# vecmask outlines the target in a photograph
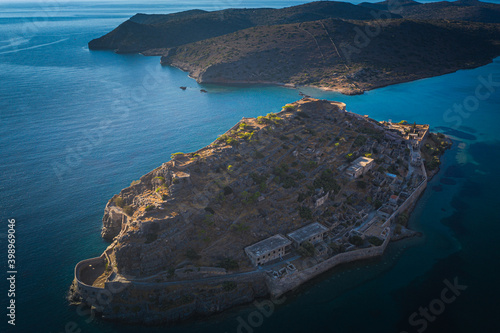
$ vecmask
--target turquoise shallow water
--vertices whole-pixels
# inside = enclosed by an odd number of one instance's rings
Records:
[[[107,200],[131,182],[169,159],[171,152],[193,151],[207,144],[244,116],[256,116],[279,111],[282,105],[300,98],[298,90],[276,87],[241,87],[201,86],[177,69],[159,66],[159,58],[88,51],[86,42],[108,31],[136,12],[166,12],[199,7],[213,10],[235,4],[193,2],[189,5],[67,5],[50,11],[48,17],[26,7],[3,7],[0,17],[0,216],[3,226],[0,230],[1,245],[4,249],[7,218],[16,218],[18,240],[17,325],[15,331],[2,320],[0,332],[63,332],[68,322],[75,322],[83,332],[245,332],[238,318],[246,319],[256,310],[253,305],[237,308],[213,317],[167,327],[132,327],[90,319],[67,305],[65,295],[72,278],[74,264],[80,260],[100,254],[107,244],[100,239],[101,216]],[[411,225],[425,236],[392,244],[383,258],[341,267],[305,286],[293,294],[257,327],[250,327],[253,332],[386,332],[417,331],[407,322],[411,314],[440,296],[444,280],[457,279],[469,287],[433,321],[429,323],[426,332],[498,332],[494,314],[498,312],[498,253],[496,246],[499,230],[498,200],[500,151],[499,110],[500,86],[471,111],[463,112],[458,123],[457,114],[446,111],[456,103],[470,102],[481,79],[490,76],[500,83],[500,58],[491,64],[480,68],[375,90],[360,96],[347,96],[305,88],[300,90],[314,97],[344,101],[351,111],[378,119],[406,120],[429,123],[433,129],[454,135],[455,145],[443,158],[443,169],[431,182],[411,218]],[[238,5],[250,7],[257,4],[246,2]],[[0,291],[2,302],[6,302],[5,291]],[[200,88],[208,89],[208,94],[199,93]],[[265,6],[277,6],[283,2],[271,3]],[[2,260],[2,275],[7,270]]]

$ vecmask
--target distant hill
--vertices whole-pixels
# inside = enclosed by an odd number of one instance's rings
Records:
[[[390,5],[395,13],[405,18],[432,20],[459,20],[475,22],[492,23],[500,23],[500,4],[496,4],[471,0],[460,0],[452,2],[445,1],[429,3],[421,3],[411,0],[397,1],[393,0],[374,3],[363,2],[358,5],[360,6],[377,10],[388,10]]]
[[[189,72],[198,82],[211,83],[274,83],[317,86],[349,93],[358,93],[381,86],[449,73],[459,69],[476,67],[487,63],[500,53],[500,25],[464,22],[430,22],[400,19],[387,21],[374,38],[360,37],[359,31],[376,30],[376,22],[350,21],[328,19],[318,21],[270,26],[260,26],[167,50],[162,58],[162,64],[175,66]]]
[[[495,57],[500,55],[500,5],[468,0],[422,4],[411,0],[391,0],[377,3],[362,3],[358,5],[343,2],[321,1],[280,9],[261,8],[257,9],[229,9],[211,12],[196,10],[164,15],[137,14],[109,33],[89,43],[89,48],[95,50],[103,49],[123,53],[141,53],[145,55],[161,55],[162,64],[175,66],[189,72],[199,83],[265,83],[314,86],[354,94],[386,85],[449,73],[461,69],[477,67],[489,63]]]
[[[296,23],[331,18],[362,20],[374,20],[374,9],[343,2],[319,1],[302,5],[278,9],[229,9],[211,12],[199,10],[192,10],[174,14],[158,15],[137,14],[106,35],[89,42],[89,48],[93,50],[113,50],[119,53],[134,53],[161,48],[168,48],[227,34],[244,29],[257,26]],[[398,14],[391,17],[400,17]]]

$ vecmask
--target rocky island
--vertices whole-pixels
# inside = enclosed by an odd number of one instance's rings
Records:
[[[343,2],[321,1],[280,9],[230,9],[211,12],[195,10],[165,15],[137,14],[111,32],[90,42],[89,48],[95,50],[112,50],[123,53],[139,52],[145,55],[161,56],[161,63],[187,71],[191,77],[202,83],[233,84],[237,83],[274,84],[293,86],[312,86],[327,90],[333,90],[348,94],[359,94],[378,87],[430,77],[485,65],[500,54],[500,5],[473,1],[461,1],[424,4],[411,1],[388,1],[355,5]]]
[[[388,243],[393,240],[412,236],[416,233],[406,228],[410,211],[427,185],[428,178],[439,167],[439,157],[451,143],[442,135],[430,133],[429,126],[402,121],[398,123],[380,122],[347,111],[344,103],[305,98],[282,108],[281,112],[255,118],[244,118],[209,145],[193,153],[174,153],[171,160],[133,182],[107,203],[103,219],[102,237],[112,242],[100,257],[83,260],[77,264],[69,298],[72,302],[91,306],[106,319],[155,324],[180,320],[197,315],[207,315],[269,295],[278,297],[316,276],[340,264],[382,255]]]

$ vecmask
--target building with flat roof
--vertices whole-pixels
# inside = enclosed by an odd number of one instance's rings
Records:
[[[313,244],[323,240],[328,232],[328,228],[316,222],[311,224],[310,224],[299,229],[291,233],[287,234],[288,238],[290,238],[293,242],[296,247],[300,247],[304,242],[309,242]]]
[[[373,167],[374,161],[374,159],[362,156],[362,157],[357,158],[352,164],[346,171],[347,175],[348,175],[353,178],[357,178],[361,175],[364,174]]]
[[[245,252],[251,261],[256,267],[265,263],[284,256],[290,250],[292,242],[281,234],[278,234],[273,236],[256,243],[245,248]]]

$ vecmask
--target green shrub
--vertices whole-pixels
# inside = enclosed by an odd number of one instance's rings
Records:
[[[312,130],[314,129],[307,128],[303,131],[307,134],[311,134],[310,135],[314,136],[316,135],[316,131]]]
[[[299,202],[303,202],[308,196],[308,194],[306,193],[300,192],[298,196],[298,197],[297,201]]]
[[[177,156],[184,155],[184,153],[182,152],[177,152],[172,154],[171,153],[171,157],[172,159],[176,157]]]
[[[145,207],[145,211],[151,211],[155,209],[156,208],[152,205],[148,205]]]
[[[238,137],[242,139],[247,141],[251,141],[253,137],[254,133],[253,131],[251,132],[242,133],[238,134]]]
[[[126,215],[131,216],[134,214],[134,210],[132,206],[128,205],[124,205],[126,206],[123,206],[123,211],[124,211]]]
[[[356,157],[352,154],[354,153],[350,153],[346,155],[345,154],[345,158],[346,158],[348,162],[352,162],[355,158]]]
[[[158,236],[156,233],[150,233],[146,235],[146,239],[145,244],[148,244],[153,242],[157,240]]]
[[[357,188],[361,189],[365,189],[367,187],[367,183],[364,181],[360,180],[356,182],[356,184]]]
[[[335,194],[339,192],[341,187],[338,184],[335,178],[332,170],[328,169],[325,169],[321,174],[321,175],[314,180],[313,185],[316,188],[324,188],[322,189],[326,192],[334,190]]]
[[[239,223],[231,225],[231,230],[238,231],[236,232],[241,232],[249,230],[249,226],[243,223]]]
[[[379,246],[383,244],[383,240],[380,239],[380,238],[373,236],[372,236],[368,238],[368,242],[374,245],[375,246]]]
[[[197,260],[201,258],[201,257],[194,249],[190,248],[187,250],[186,251],[185,255],[188,259],[193,260]]]
[[[225,186],[223,189],[224,195],[227,196],[233,193],[233,191],[231,187],[229,186]]]
[[[257,117],[257,122],[260,124],[272,124],[270,123],[278,124],[281,120],[280,116],[279,118],[275,113],[269,113],[265,116],[261,116]]]
[[[224,258],[223,260],[219,261],[216,265],[216,267],[224,268],[227,270],[235,270],[239,269],[239,265],[237,261],[231,258]]]
[[[239,129],[244,131],[245,130],[250,126],[244,122],[241,122],[239,125]]]
[[[367,137],[363,135],[358,135],[354,141],[353,143],[353,147],[358,147],[362,146],[366,143],[367,139]]]
[[[300,217],[304,219],[311,219],[312,217],[312,213],[311,209],[305,206],[302,206],[298,209]]]
[[[302,164],[302,169],[305,171],[310,171],[316,168],[318,164],[316,161],[309,161]]]
[[[233,281],[225,281],[224,283],[223,281],[222,287],[224,291],[231,291],[237,288],[237,283]]]
[[[354,235],[349,238],[349,242],[354,245],[359,246],[363,245],[364,241],[363,240],[360,236],[356,235]]]
[[[255,158],[260,159],[264,158],[266,156],[259,151],[256,151],[255,154]]]
[[[313,257],[316,251],[313,245],[309,242],[304,242],[297,250],[298,253],[302,256],[307,257]]]
[[[232,146],[236,146],[239,145],[239,141],[236,139],[232,137],[229,137],[226,141],[226,143]]]
[[[267,179],[267,175],[263,174],[260,174],[260,175],[254,172],[250,174],[250,176],[254,182],[255,184],[259,184],[266,181]]]
[[[343,245],[344,244],[332,243],[331,242],[330,247],[335,255],[336,254],[337,254],[345,252],[345,249]]]
[[[289,188],[296,187],[297,185],[297,184],[293,178],[289,176],[285,176],[282,181],[283,187],[283,188],[287,189]]]
[[[123,208],[125,203],[124,204],[124,200],[123,198],[118,196],[119,197],[115,197],[114,201],[115,205],[121,208]]]

